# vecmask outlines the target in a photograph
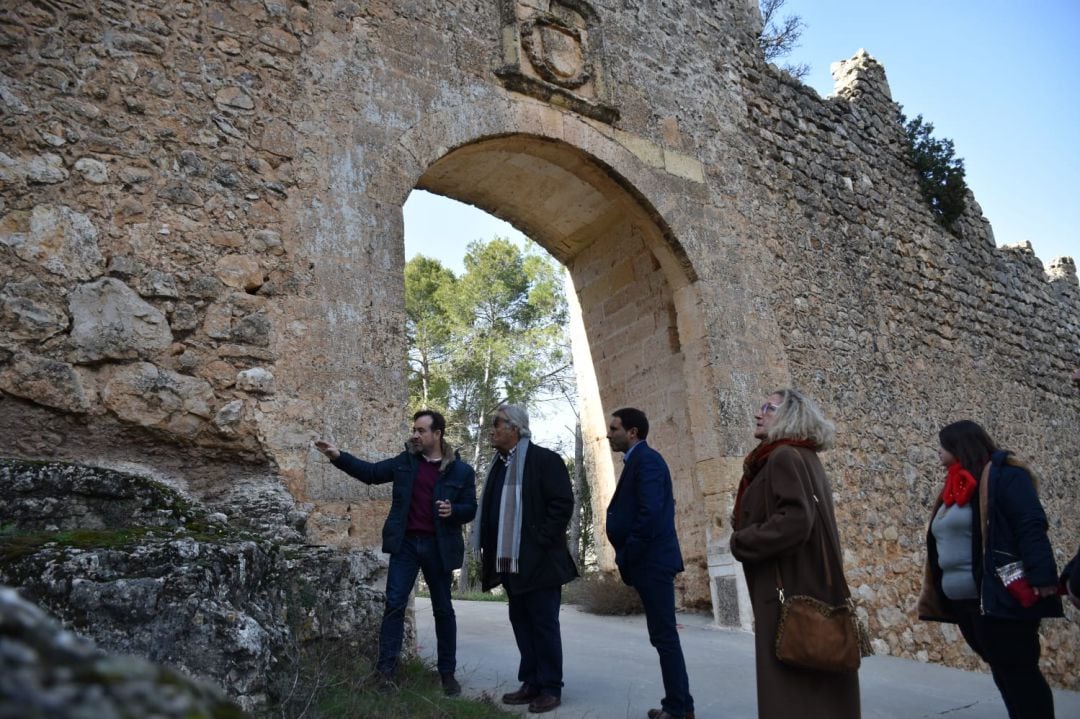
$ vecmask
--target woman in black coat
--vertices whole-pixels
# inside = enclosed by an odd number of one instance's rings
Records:
[[[1053,719],[1053,695],[1038,666],[1040,647],[1038,631],[1041,618],[1062,616],[1061,600],[1056,596],[1058,576],[1048,536],[1046,516],[1037,495],[1035,479],[1028,468],[1007,451],[1000,450],[982,427],[967,419],[944,427],[939,433],[941,461],[948,477],[934,507],[927,537],[927,563],[918,612],[921,619],[956,623],[968,645],[989,665],[1011,719]]]

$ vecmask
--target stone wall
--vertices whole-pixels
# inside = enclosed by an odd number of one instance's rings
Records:
[[[936,224],[922,203],[904,160],[903,139],[882,67],[863,52],[833,66],[837,96],[826,101],[786,77],[768,71],[760,81],[773,91],[771,99],[758,99],[752,118],[765,150],[760,183],[770,191],[760,214],[772,231],[764,238],[776,279],[768,292],[784,335],[792,381],[822,399],[839,424],[840,439],[827,464],[834,481],[850,575],[863,602],[880,651],[972,667],[979,665],[952,626],[913,622],[911,608],[918,595],[929,510],[943,483],[937,462],[937,429],[956,419],[975,418],[1001,444],[1029,460],[1037,471],[1059,568],[1072,555],[1079,540],[1069,507],[1080,506],[1080,478],[1075,465],[1078,405],[1066,382],[1077,362],[1080,300],[1074,263],[1065,257],[1045,271],[1028,246],[998,248],[974,197],[968,196],[968,209],[951,234]],[[1052,621],[1044,629],[1044,667],[1058,679],[1075,684],[1075,660],[1067,648],[1076,626]]]
[[[1066,381],[1080,351],[1080,292],[1073,263],[1060,260],[1047,275],[1027,248],[998,249],[975,201],[952,235],[934,223],[918,192],[882,67],[863,54],[837,67],[838,95],[827,100],[762,61],[755,43],[760,17],[752,0],[692,3],[563,0],[167,3],[149,0],[135,4],[4,3],[0,20],[0,454],[141,467],[211,497],[236,477],[255,482],[268,475],[311,508],[308,536],[327,543],[370,545],[375,539],[386,497],[329,468],[309,446],[321,434],[370,458],[397,451],[405,417],[401,204],[416,186],[468,201],[518,224],[569,267],[587,340],[586,394],[598,508],[607,500],[618,469],[606,456],[602,419],[612,408],[635,401],[655,419],[655,442],[677,469],[680,529],[688,564],[680,586],[683,603],[729,607],[740,574],[725,550],[731,499],[750,437],[752,408],[777,385],[795,384],[816,395],[839,424],[841,443],[826,457],[835,486],[849,572],[882,651],[975,666],[948,629],[919,623],[912,615],[927,513],[940,476],[934,456],[937,427],[962,415],[976,418],[1038,468],[1059,560],[1080,542],[1067,514],[1079,503],[1080,410]],[[1075,623],[1051,622],[1046,627],[1047,669],[1059,682],[1076,681]],[[646,323],[655,328],[644,344],[630,335]],[[746,619],[745,605],[717,616]]]

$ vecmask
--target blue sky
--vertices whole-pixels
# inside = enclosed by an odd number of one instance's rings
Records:
[[[1080,261],[1080,202],[1076,197],[1080,183],[1080,0],[951,0],[892,2],[842,2],[838,0],[789,0],[782,14],[797,13],[807,23],[799,47],[786,61],[808,63],[812,73],[804,80],[824,97],[834,89],[828,66],[864,48],[885,66],[894,100],[901,104],[909,117],[920,114],[935,126],[935,136],[953,139],[957,155],[965,160],[967,180],[992,227],[999,245],[1029,240],[1044,264],[1064,254]],[[416,191],[405,207],[406,258],[421,250],[460,271],[460,258],[468,241],[498,235],[522,238],[511,226],[471,208]]]

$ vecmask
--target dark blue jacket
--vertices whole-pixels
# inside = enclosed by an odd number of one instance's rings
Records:
[[[662,456],[643,441],[635,445],[621,474],[606,514],[606,534],[616,553],[616,564],[625,583],[631,584],[635,576],[647,566],[674,573],[682,572],[684,568],[675,525],[675,503],[670,472]]]
[[[1016,561],[1022,561],[1026,578],[1032,587],[1057,586],[1058,574],[1047,532],[1048,523],[1037,494],[1034,480],[1028,469],[1003,449],[993,454],[973,497],[975,524],[973,528],[973,557],[982,560],[972,562],[982,613],[1007,619],[1036,619],[1063,616],[1060,597],[1042,598],[1031,607],[1024,608],[1009,594],[996,572],[997,568]],[[941,621],[955,621],[951,604],[941,589],[941,572],[937,562],[936,544],[932,532],[928,532],[928,556],[926,577],[918,608],[920,618]],[[940,498],[933,513],[940,507]]]
[[[477,508],[474,470],[444,443],[443,448],[443,460],[434,490],[432,509],[436,532],[436,540],[445,570],[457,569],[463,565],[464,549],[462,527],[474,518]],[[400,549],[404,538],[413,492],[413,484],[419,468],[420,456],[410,448],[395,457],[374,463],[363,461],[344,451],[332,463],[338,468],[366,484],[372,485],[393,482],[391,507],[382,530],[383,541],[382,552],[395,555]],[[441,500],[449,500],[453,509],[448,518],[439,517],[434,502]]]

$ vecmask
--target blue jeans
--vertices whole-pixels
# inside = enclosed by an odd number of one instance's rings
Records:
[[[645,566],[635,572],[632,585],[641,597],[645,612],[650,642],[658,652],[665,695],[660,703],[665,712],[675,717],[683,717],[694,709],[693,699],[690,694],[687,671],[676,624],[674,593],[674,573]]]
[[[437,641],[437,669],[441,674],[454,673],[456,666],[456,619],[451,600],[452,571],[444,569],[435,536],[407,535],[402,544],[400,551],[390,556],[386,587],[386,601],[379,639],[379,654],[376,670],[387,677],[395,672],[403,641],[405,613],[409,598],[420,570],[430,591]]]

